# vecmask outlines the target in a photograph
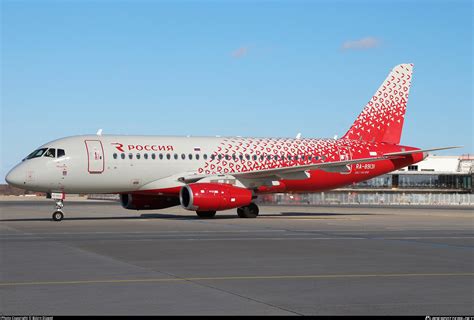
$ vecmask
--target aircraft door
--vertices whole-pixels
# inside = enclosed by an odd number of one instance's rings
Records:
[[[88,158],[88,172],[92,174],[101,174],[104,170],[104,154],[103,147],[101,141],[97,140],[85,140],[86,149]]]
[[[352,158],[351,150],[350,149],[350,145],[339,145],[338,147],[339,155],[339,159],[340,161],[344,161],[351,160]],[[347,165],[348,171],[346,172],[341,172],[341,174],[350,174],[352,171],[352,165]]]

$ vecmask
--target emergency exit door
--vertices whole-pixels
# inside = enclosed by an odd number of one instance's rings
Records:
[[[101,141],[97,140],[85,140],[86,149],[88,157],[88,173],[98,174],[104,172],[104,156],[103,147]]]
[[[339,147],[338,145],[339,157],[339,161],[347,161],[352,159],[352,153],[351,155],[350,145],[340,145]],[[347,169],[347,171],[343,172],[340,173],[342,174],[350,174],[352,171],[352,165],[346,165]]]

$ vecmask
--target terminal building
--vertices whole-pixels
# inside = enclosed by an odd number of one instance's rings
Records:
[[[398,191],[418,191],[431,192],[454,193],[472,193],[473,189],[472,183],[474,172],[474,155],[463,155],[461,156],[430,156],[424,160],[418,163],[379,177],[353,185],[348,189],[369,189],[383,191],[389,190]]]

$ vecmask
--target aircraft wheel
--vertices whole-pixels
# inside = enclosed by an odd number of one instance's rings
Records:
[[[196,211],[196,215],[197,213],[198,217],[203,218],[213,218],[215,216],[216,212],[217,211]]]
[[[237,213],[240,218],[255,218],[257,217],[259,213],[259,209],[257,205],[253,203],[251,203],[247,206],[241,207],[237,209]]]
[[[64,214],[60,211],[55,211],[52,216],[52,219],[55,221],[60,221],[64,218]]]

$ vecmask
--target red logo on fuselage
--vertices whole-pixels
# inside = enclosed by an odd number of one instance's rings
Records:
[[[120,152],[124,152],[123,148],[123,144],[119,143],[111,143],[113,146],[114,144],[118,151],[119,150]]]
[[[133,151],[131,150],[140,151],[174,151],[174,147],[171,145],[152,145],[146,144],[148,145],[134,144],[128,144],[126,147],[128,151]],[[124,149],[124,145],[120,143],[113,143],[111,144],[115,146],[115,148],[121,152],[125,152]]]

